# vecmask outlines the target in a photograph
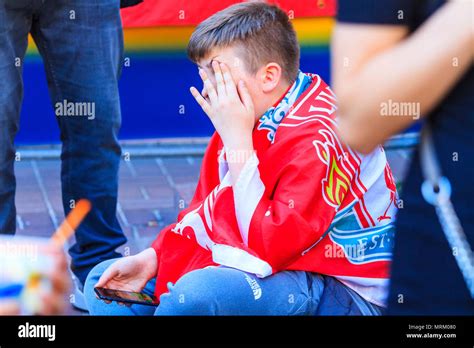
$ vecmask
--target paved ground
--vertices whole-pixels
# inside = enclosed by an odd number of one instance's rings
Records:
[[[119,220],[128,239],[128,243],[121,248],[122,253],[134,254],[149,246],[161,228],[174,221],[180,207],[187,206],[192,197],[198,178],[199,170],[201,163],[201,156],[196,154],[188,156],[156,156],[144,158],[136,158],[129,161],[122,160],[120,171],[120,181],[118,214]],[[60,161],[56,159],[31,159],[20,160],[16,164],[17,190],[16,202],[17,208],[17,235],[23,235],[48,237],[63,220],[63,210],[61,200],[60,175]],[[67,314],[82,314],[69,308]]]
[[[144,248],[152,240],[159,229],[172,221],[181,207],[188,204],[192,196],[197,180],[201,161],[201,157],[159,157],[136,159],[121,164],[120,175],[118,218],[129,240],[126,246],[134,253]],[[22,235],[49,236],[63,219],[63,210],[61,200],[60,175],[60,162],[56,160],[24,160],[16,164],[17,190],[16,202],[17,208],[17,234]]]

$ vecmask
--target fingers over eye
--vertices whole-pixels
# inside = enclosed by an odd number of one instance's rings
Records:
[[[232,96],[236,96],[237,92],[235,84],[233,80],[231,72],[228,66],[224,63],[220,63],[220,65],[226,89],[228,94]]]
[[[209,117],[211,109],[209,104],[205,99],[198,91],[195,87],[191,87],[190,90],[191,93],[206,114],[208,114]]]
[[[216,61],[212,61],[212,66],[214,71],[217,87],[217,92],[219,96],[224,96],[226,93],[225,83],[224,80],[220,66],[220,64]]]
[[[206,97],[208,96],[211,102],[213,103],[217,101],[217,94],[213,85],[206,72],[202,69],[200,69],[199,72],[200,75],[204,85],[203,92],[203,96]],[[204,89],[205,91],[207,93],[204,93]]]

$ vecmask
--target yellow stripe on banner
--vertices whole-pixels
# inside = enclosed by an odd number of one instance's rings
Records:
[[[326,17],[322,18],[305,18],[297,19],[293,20],[294,27],[297,33],[298,38],[300,45],[305,46],[325,46],[329,45],[331,35],[335,20],[331,17]]]
[[[127,52],[139,53],[175,51],[183,51],[186,47],[189,39],[194,29],[194,26],[162,26],[160,27],[134,28],[128,28],[124,29],[125,48]],[[334,23],[334,19],[329,17],[322,18],[302,18],[294,19],[293,23],[298,36],[301,46],[328,46],[331,33]],[[31,37],[29,37],[29,44],[27,54],[32,55],[38,55],[38,51]]]
[[[124,30],[125,48],[128,51],[136,52],[153,51],[184,50],[194,29],[194,26],[177,26],[175,27],[167,26],[165,27],[135,28],[129,28]]]

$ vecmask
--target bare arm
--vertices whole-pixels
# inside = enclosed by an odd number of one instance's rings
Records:
[[[367,153],[373,150],[376,146],[414,122],[414,117],[381,117],[381,104],[391,100],[397,102],[418,102],[422,116],[429,113],[451,89],[471,65],[474,55],[473,12],[473,4],[471,0],[458,0],[447,3],[410,36],[406,37],[409,31],[405,26],[365,25],[338,23],[333,34],[332,49],[333,85],[339,101],[339,113],[341,120],[341,133],[345,140],[356,150]]]

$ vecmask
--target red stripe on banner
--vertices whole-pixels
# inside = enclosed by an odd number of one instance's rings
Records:
[[[146,0],[138,6],[126,8],[122,10],[122,19],[124,27],[138,27],[176,25],[195,25],[215,13],[233,4],[243,2],[242,0],[206,0],[208,1],[198,0],[193,1],[185,0]],[[285,10],[290,16],[295,18],[304,17],[321,17],[334,16],[336,11],[336,0],[268,0],[268,2],[277,4]]]
[[[361,209],[360,202],[359,202],[354,206],[354,210],[363,228],[367,228],[371,226],[369,224]]]
[[[370,220],[371,226],[375,226],[376,225],[366,206],[365,203],[364,197],[361,197],[360,202],[361,202],[361,206],[363,210],[363,212],[367,215]]]

